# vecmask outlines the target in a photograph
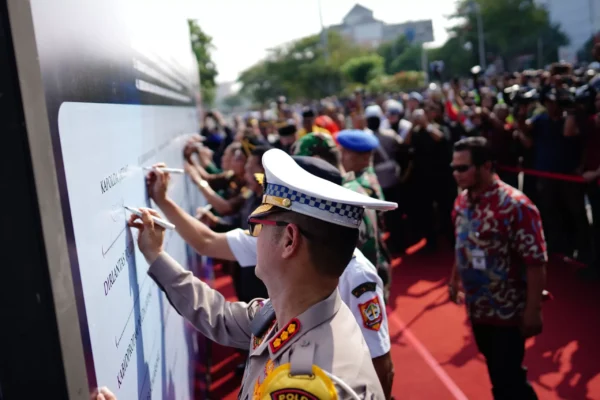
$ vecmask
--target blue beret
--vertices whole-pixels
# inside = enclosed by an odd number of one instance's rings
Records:
[[[352,151],[361,152],[367,152],[371,151],[379,146],[379,140],[372,132],[365,130],[344,130],[338,133],[337,138],[338,143],[344,148]]]

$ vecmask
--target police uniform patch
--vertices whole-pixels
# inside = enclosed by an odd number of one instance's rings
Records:
[[[376,290],[376,283],[374,282],[365,282],[353,289],[351,293],[357,298],[358,298],[362,295],[367,292],[375,292]]]
[[[294,336],[299,332],[300,328],[300,323],[298,319],[293,319],[270,341],[269,345],[272,353],[276,353],[280,349]]]
[[[260,345],[262,342],[262,337],[260,337],[254,336],[253,341],[253,350],[260,346]]]
[[[378,296],[375,296],[374,298],[364,303],[359,304],[359,308],[363,322],[364,326],[368,329],[379,331],[383,317],[381,306]]]
[[[320,400],[316,396],[312,395],[312,394],[300,389],[293,389],[281,389],[271,393],[271,399],[274,400]]]
[[[267,376],[271,374],[273,372],[274,368],[274,364],[273,360],[270,359],[266,362],[265,367],[265,376]]]

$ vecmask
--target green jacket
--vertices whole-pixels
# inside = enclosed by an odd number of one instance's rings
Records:
[[[356,180],[360,185],[365,193],[366,193],[371,197],[381,200],[385,200],[383,191],[379,183],[373,167],[370,166],[355,175]],[[377,253],[377,262],[373,264],[377,266],[377,267],[386,269],[389,268],[389,258],[385,244],[382,236],[384,231],[383,215],[374,211],[371,218],[376,229]]]
[[[379,267],[385,259],[380,247],[379,237],[378,218],[375,210],[365,210],[362,222],[359,228],[359,238],[357,246],[367,259],[372,262],[374,266]],[[369,195],[369,194],[362,186],[359,181],[355,178],[353,174],[348,174],[345,178],[343,184],[344,187],[362,194]]]
[[[370,166],[363,170],[359,173],[355,175],[358,182],[369,196],[381,200],[385,200],[384,196],[383,191],[379,183],[373,166]]]

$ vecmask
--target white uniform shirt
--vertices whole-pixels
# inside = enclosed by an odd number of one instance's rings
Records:
[[[383,283],[375,267],[359,250],[356,249],[353,257],[340,278],[338,288],[343,302],[349,307],[361,329],[372,358],[378,357],[387,354],[391,348],[388,327],[388,323],[383,294]],[[249,235],[239,228],[226,233],[229,246],[238,263],[243,267],[255,266],[257,262],[256,238]]]

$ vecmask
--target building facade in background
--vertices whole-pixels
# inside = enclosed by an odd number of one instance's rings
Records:
[[[559,48],[559,58],[569,62],[577,62],[577,53],[583,46],[590,37],[600,30],[600,0],[536,0],[536,3],[545,7],[548,11],[552,22],[559,24],[562,30],[570,39],[570,45]]]
[[[336,31],[358,44],[371,47],[375,47],[385,42],[391,41],[404,34],[411,43],[425,43],[434,41],[433,28],[432,20],[412,21],[395,24],[388,24],[373,17],[373,11],[357,3],[344,18],[341,24],[331,26],[327,28]]]

